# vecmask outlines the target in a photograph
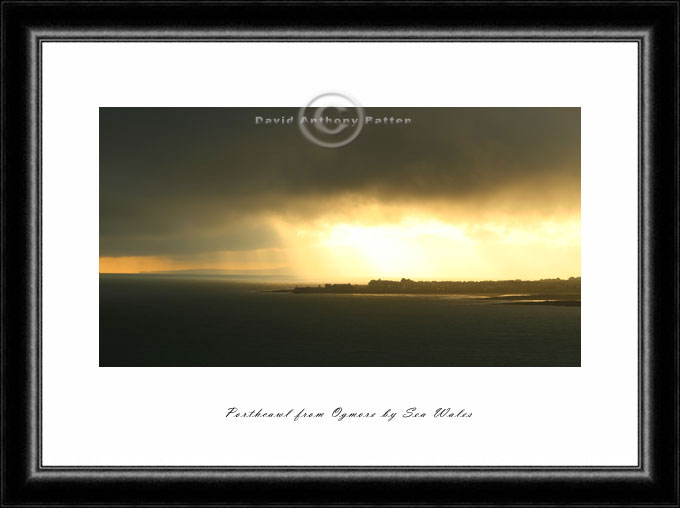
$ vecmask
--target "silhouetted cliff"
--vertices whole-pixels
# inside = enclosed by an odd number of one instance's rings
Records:
[[[360,294],[450,294],[473,295],[567,295],[580,298],[581,282],[581,277],[572,277],[568,279],[544,279],[532,281],[517,280],[485,281],[415,281],[403,278],[399,281],[383,280],[371,280],[367,285],[345,284],[327,284],[315,287],[296,287],[292,293],[337,293]]]

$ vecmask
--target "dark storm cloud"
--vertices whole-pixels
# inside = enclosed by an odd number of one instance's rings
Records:
[[[532,194],[536,207],[544,206],[539,196],[565,193],[573,203],[578,203],[580,180],[580,109],[570,108],[368,108],[366,113],[374,117],[391,116],[411,117],[411,125],[379,126],[367,125],[354,142],[342,148],[328,149],[315,146],[303,138],[296,125],[280,126],[255,125],[255,117],[296,117],[297,108],[101,108],[100,113],[100,255],[166,255],[273,247],[280,241],[258,218],[269,213],[308,216],[324,210],[336,197],[348,194],[365,195],[388,204],[437,201],[475,202],[514,188],[519,201]],[[516,189],[531,190],[526,195]]]

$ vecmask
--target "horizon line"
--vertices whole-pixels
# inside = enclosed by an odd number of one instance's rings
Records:
[[[330,277],[314,276],[303,276],[292,274],[250,274],[228,273],[200,273],[203,269],[195,270],[159,271],[123,272],[97,272],[101,275],[193,275],[216,276],[253,277],[277,277],[322,280],[326,280]],[[532,279],[512,278],[493,278],[471,279],[458,278],[450,279],[438,279],[434,278],[426,279],[423,278],[415,279],[403,276],[391,277],[379,277],[367,278],[366,276],[356,277],[338,277],[338,279],[345,280],[369,280],[398,281],[407,280],[413,282],[474,282],[497,281],[523,281],[528,282],[546,280],[561,280],[580,279],[581,275],[564,277],[548,277]]]

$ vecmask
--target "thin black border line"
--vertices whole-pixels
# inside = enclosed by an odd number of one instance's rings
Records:
[[[645,445],[645,440],[643,436],[645,429],[643,418],[644,413],[643,390],[644,359],[642,314],[642,301],[643,273],[642,264],[643,254],[642,250],[643,246],[642,229],[643,218],[642,213],[643,206],[642,175],[645,165],[643,158],[643,139],[644,97],[649,97],[649,91],[645,89],[647,82],[644,78],[645,58],[643,58],[646,48],[641,39],[638,43],[638,107],[637,152],[638,166],[637,199],[638,212],[637,217],[638,245],[637,253],[638,259],[637,266],[638,272],[637,276],[638,286],[638,356],[638,398],[637,402],[638,414],[638,465],[643,471],[645,462],[650,465],[651,461],[648,456],[649,451]]]
[[[0,231],[0,324],[0,381],[0,407],[6,408],[5,365],[4,360],[7,356],[5,316],[6,288],[6,235]],[[6,181],[7,177],[5,169],[7,156],[4,144],[4,136],[6,132],[5,119],[5,111],[0,111],[0,157],[1,170],[0,179],[0,224],[6,225],[6,202],[4,198],[7,187]],[[0,4],[0,76],[5,76],[6,70],[6,52],[2,50],[6,45],[7,32],[6,27],[6,19],[4,15],[4,5]],[[0,450],[0,503],[3,502],[2,495],[4,488],[4,471],[6,471],[7,461],[4,450]],[[7,84],[5,79],[0,79],[0,104],[4,109],[6,94],[6,88]],[[5,443],[6,435],[4,420],[0,425],[0,443]]]
[[[621,29],[612,28],[598,29],[581,29],[559,28],[524,30],[519,37],[514,29],[444,27],[409,31],[407,27],[375,28],[364,26],[357,28],[341,28],[327,27],[319,29],[304,28],[288,29],[273,27],[253,29],[235,28],[230,26],[216,25],[209,27],[165,30],[145,27],[124,29],[86,28],[41,29],[31,31],[39,42],[138,43],[183,43],[187,42],[206,43],[238,42],[245,43],[259,43],[286,42],[303,44],[311,42],[350,43],[382,42],[389,43],[428,43],[453,42],[501,43],[512,42],[524,43],[539,42],[545,43],[614,42],[639,42],[650,32],[644,27]],[[597,5],[599,1],[579,0],[553,0],[534,2],[529,0],[503,2],[507,5],[523,5],[528,4],[547,5],[565,3]],[[337,0],[296,2],[259,1],[258,5],[337,5]],[[225,2],[209,0],[208,4],[250,6],[251,2],[241,0]],[[445,1],[446,5],[473,5],[480,0]],[[147,5],[164,4],[166,0],[142,0],[128,3]],[[408,5],[411,0],[378,2],[377,5]],[[374,5],[370,0],[366,2],[346,0],[341,5]],[[126,5],[126,2],[97,0],[97,3]],[[439,2],[423,0],[416,4],[435,5]],[[170,0],[172,5],[182,5],[186,0]],[[74,3],[90,4],[93,0],[80,0]],[[68,4],[62,0],[50,0],[55,4]],[[499,0],[482,1],[482,3],[497,4]],[[641,0],[630,0],[631,5],[639,4]],[[653,0],[644,0],[650,4],[658,3]],[[617,4],[620,0],[611,0],[611,4]],[[658,1],[662,5],[670,2]]]
[[[43,397],[42,387],[43,383],[43,310],[43,251],[42,247],[43,231],[43,57],[42,53],[43,47],[42,41],[38,40],[37,45],[37,58],[36,58],[38,87],[37,91],[38,117],[37,125],[39,157],[39,165],[37,171],[39,180],[38,201],[37,205],[39,212],[37,219],[39,239],[38,246],[38,292],[39,324],[38,347],[38,364],[37,368],[39,396],[38,405],[38,422],[36,436],[38,456],[34,471],[43,470],[43,439],[42,435],[43,423],[43,415],[42,411]]]
[[[676,122],[676,133],[680,134],[680,101],[677,100],[679,94],[680,66],[676,66],[674,98],[676,98],[676,108],[675,112]],[[680,195],[680,152],[677,142],[674,143],[675,157],[675,189],[676,197]],[[676,8],[675,11],[675,27],[674,25],[676,43],[674,48],[675,52],[675,60],[677,63],[680,56],[680,41],[678,37],[678,26],[680,26],[680,9]],[[680,307],[680,295],[677,289],[680,285],[680,270],[676,265],[675,270],[674,286],[676,289],[674,299],[674,306],[676,310]],[[680,372],[680,358],[678,354],[680,347],[678,343],[679,338],[677,323],[674,332],[676,367],[675,373]],[[675,420],[676,424],[680,424],[680,387],[675,386]],[[676,203],[674,222],[676,225],[680,223],[680,203]],[[680,250],[680,234],[676,231],[675,236],[676,242],[674,246],[676,255]],[[680,472],[680,456],[676,454],[676,459],[675,470]],[[679,490],[680,478],[676,476],[674,484],[676,494]],[[680,429],[676,429],[676,443],[679,441]]]
[[[619,0],[508,0],[504,2],[497,0],[382,0],[375,1],[367,0],[319,0],[260,0],[256,4],[268,6],[305,6],[309,5],[322,6],[336,6],[340,4],[352,6],[370,6],[433,5],[483,5],[504,3],[508,5],[534,5],[549,6],[563,4],[573,6],[581,6],[634,5],[646,4],[655,5],[674,5],[678,3],[671,0]],[[187,3],[183,0],[96,0],[95,4],[114,5],[137,5],[152,6],[168,4],[173,5],[181,5]],[[5,4],[44,5],[42,4],[65,5],[93,4],[93,0],[3,0]],[[192,0],[192,4],[207,5],[252,6],[253,2],[246,0]]]
[[[33,426],[32,438],[37,442],[33,448],[38,450],[37,464],[33,464],[33,470],[47,474],[51,472],[70,473],[93,471],[116,473],[116,477],[125,476],[125,472],[140,471],[165,476],[172,472],[203,472],[211,474],[238,471],[242,474],[267,471],[271,474],[287,474],[291,472],[312,472],[333,475],[339,472],[354,473],[363,479],[367,473],[376,472],[379,477],[386,474],[443,473],[455,473],[460,476],[462,471],[482,471],[493,477],[507,476],[512,472],[537,474],[548,477],[558,473],[598,473],[602,471],[629,473],[634,476],[645,470],[645,464],[652,464],[649,447],[644,445],[652,436],[645,436],[646,430],[644,423],[644,391],[643,304],[643,232],[643,170],[652,166],[643,158],[642,149],[643,138],[649,126],[642,122],[645,97],[649,97],[648,84],[642,71],[649,66],[648,45],[641,36],[612,40],[606,38],[541,40],[518,37],[507,40],[497,39],[489,40],[491,36],[475,38],[460,38],[449,36],[437,40],[425,39],[423,35],[405,39],[390,36],[389,40],[364,38],[355,40],[344,37],[340,39],[324,38],[318,41],[297,36],[296,40],[268,37],[261,40],[250,40],[240,36],[220,39],[167,39],[167,42],[185,43],[277,43],[284,42],[297,43],[320,42],[347,43],[359,42],[418,43],[502,43],[506,42],[525,43],[616,43],[637,43],[637,133],[638,184],[637,211],[637,232],[638,254],[637,266],[638,296],[637,314],[638,328],[638,383],[637,405],[638,409],[638,442],[637,465],[633,466],[443,466],[330,466],[326,465],[316,466],[160,466],[156,465],[138,466],[43,466],[42,443],[42,404],[43,400],[42,385],[42,267],[42,136],[42,100],[43,42],[63,42],[114,43],[126,42],[139,43],[166,42],[156,38],[102,40],[38,37],[31,38],[32,52],[36,55],[31,66],[31,95],[37,96],[33,104],[37,104],[37,124],[32,130],[38,150],[37,163],[38,184],[37,215],[38,229],[37,255],[38,277],[37,291],[38,317],[38,363],[34,371],[38,373],[37,390],[31,390],[38,415],[32,410],[30,418],[38,421]],[[103,3],[125,3],[104,0]],[[139,3],[155,3],[143,1]]]
[[[471,31],[466,35],[452,37],[449,31],[443,30],[410,37],[395,34],[404,32],[400,30],[391,31],[378,31],[368,36],[362,36],[363,30],[347,31],[320,30],[300,31],[301,35],[293,34],[289,31],[265,30],[244,31],[235,36],[224,36],[224,30],[215,30],[215,36],[206,35],[207,39],[196,36],[196,31],[181,31],[176,37],[168,38],[167,31],[157,32],[136,29],[125,36],[119,37],[120,31],[111,31],[110,34],[99,37],[88,36],[88,31],[79,31],[77,35],[69,37],[60,37],[51,32],[43,32],[38,36],[39,42],[62,43],[74,43],[74,42],[107,44],[116,43],[164,43],[168,44],[199,43],[207,44],[230,43],[254,44],[259,43],[285,43],[296,44],[319,43],[383,43],[396,44],[401,43],[420,44],[457,43],[484,43],[488,44],[501,43],[540,43],[553,44],[576,43],[617,43],[640,42],[644,34],[637,36],[631,36],[630,32],[612,32],[611,38],[593,35],[589,36],[587,31],[576,37],[570,37],[568,31],[549,32],[552,39],[546,40],[543,32],[537,29],[535,37],[511,37],[511,31],[490,32],[488,37],[481,37],[478,30]],[[96,30],[97,36],[106,32]],[[148,32],[151,35],[140,35]],[[204,32],[211,33],[211,29]],[[323,36],[330,33],[332,36]]]
[[[26,291],[35,292],[31,299],[36,305],[35,309],[28,308],[29,312],[33,310],[36,314],[30,323],[29,336],[37,332],[37,355],[31,355],[28,364],[30,372],[38,372],[38,380],[33,376],[29,376],[31,388],[28,398],[32,407],[38,406],[39,410],[38,420],[39,426],[35,426],[35,411],[30,411],[29,418],[31,425],[30,439],[37,441],[37,450],[41,455],[42,425],[42,285],[42,136],[42,63],[33,57],[29,65],[29,97],[28,112],[33,118],[37,118],[37,122],[30,122],[29,144],[37,148],[37,152],[31,149],[28,159],[28,167],[35,167],[35,178],[39,180],[27,186],[27,193],[37,193],[33,201],[36,205],[37,210],[32,208],[29,212],[32,221],[37,222],[37,228],[35,241],[36,249],[31,249],[29,261],[31,266],[37,266],[37,270],[30,276],[37,279]],[[40,41],[33,37],[28,37],[28,43],[31,48],[29,54],[36,55],[40,52]],[[39,470],[42,462],[42,455],[36,457],[30,453],[30,460],[33,471]],[[36,449],[35,443],[30,449]],[[38,383],[36,392],[34,384]]]

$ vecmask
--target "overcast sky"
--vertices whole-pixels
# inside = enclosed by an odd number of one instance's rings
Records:
[[[580,220],[580,109],[568,108],[367,108],[366,115],[411,117],[410,125],[366,125],[355,141],[343,147],[331,149],[315,146],[302,136],[296,125],[255,125],[255,117],[296,117],[297,108],[100,108],[100,258],[144,257],[198,267],[232,267],[225,259],[247,259],[246,252],[271,252],[273,264],[284,270],[290,261],[284,251],[292,245],[290,236],[337,224],[351,227],[397,227],[414,215],[457,227],[470,228],[488,223],[518,225],[530,231],[532,224]],[[246,267],[234,261],[233,268]]]

